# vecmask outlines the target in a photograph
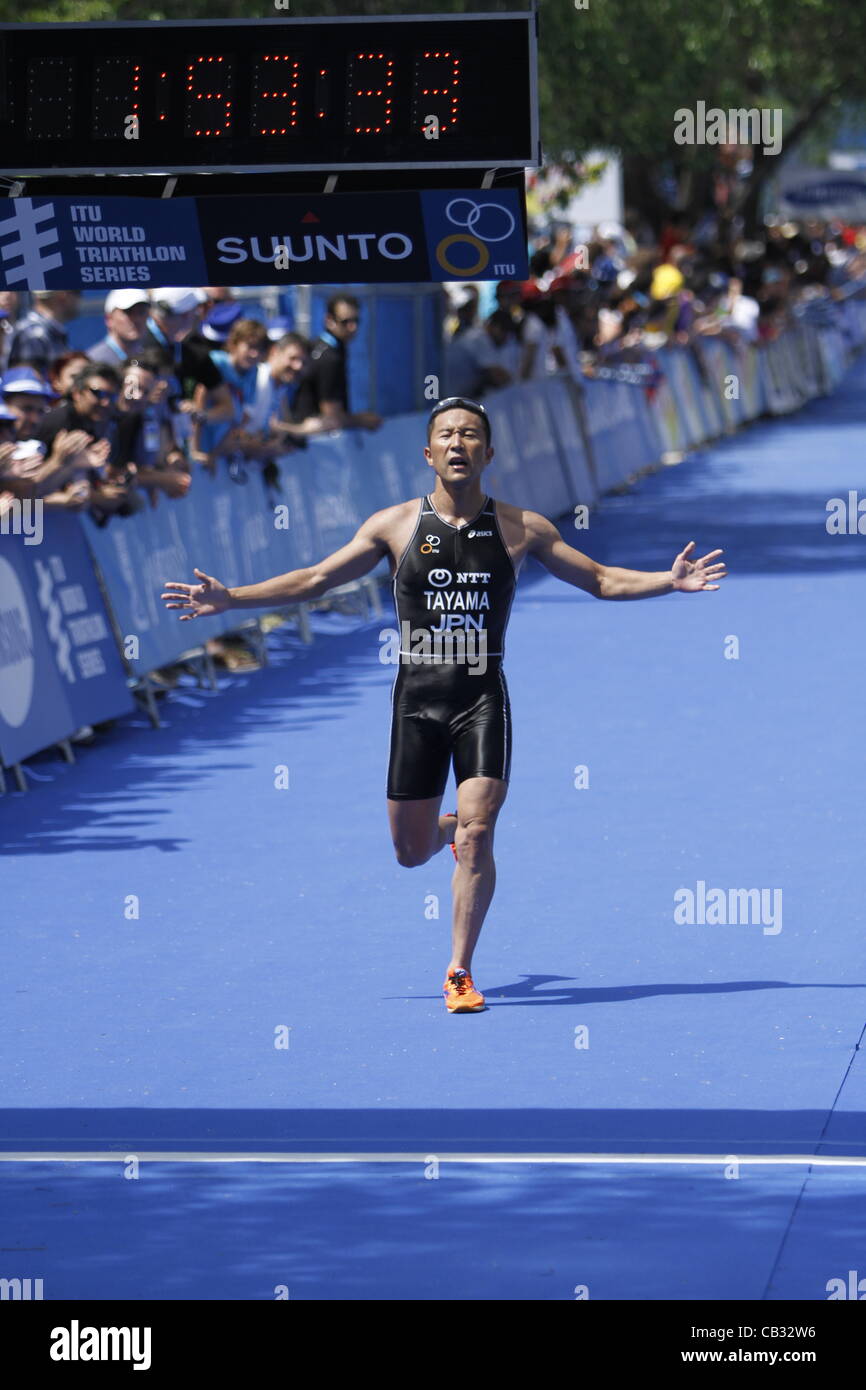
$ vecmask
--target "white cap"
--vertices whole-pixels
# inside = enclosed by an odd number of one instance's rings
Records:
[[[183,288],[172,287],[151,290],[150,295],[151,303],[156,304],[160,303],[168,305],[171,312],[177,315],[186,314],[207,300],[207,296],[202,289],[194,288]]]
[[[147,291],[131,288],[114,290],[109,293],[105,300],[104,311],[107,315],[116,309],[127,310],[136,305],[149,303]]]

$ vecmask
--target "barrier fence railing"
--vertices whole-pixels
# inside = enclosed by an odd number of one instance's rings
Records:
[[[18,504],[0,522],[0,790],[6,790],[2,769],[13,768],[18,787],[26,789],[23,760],[56,744],[72,759],[70,737],[78,730],[131,712],[138,694],[157,723],[149,680],[152,672],[180,661],[205,658],[208,639],[246,630],[264,651],[259,617],[236,611],[196,621],[192,647],[190,630],[159,598],[166,579],[193,579],[193,566],[215,575],[230,588],[311,564],[346,543],[370,513],[430,490],[434,477],[423,456],[425,414],[416,413],[389,418],[377,432],[350,431],[310,439],[308,449],[281,458],[278,491],[252,470],[242,485],[221,466],[213,473],[198,469],[187,496],[97,527],[88,517]],[[680,456],[763,415],[786,413],[837,387],[854,353],[866,343],[866,302],[860,285],[814,322],[806,314],[775,341],[758,346],[708,338],[690,347],[666,347],[648,354],[650,373],[606,371],[578,382],[565,373],[503,389],[486,398],[496,452],[484,480],[490,494],[556,519],[625,486],[638,474]],[[313,639],[306,607],[290,609],[305,642]],[[366,607],[375,591],[368,583],[352,587]]]

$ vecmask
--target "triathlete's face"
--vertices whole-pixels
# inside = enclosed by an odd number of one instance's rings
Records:
[[[487,445],[484,424],[478,415],[458,407],[443,412],[434,419],[428,447],[425,450],[425,456],[443,482],[456,482],[462,479],[477,478],[493,456],[493,448]]]

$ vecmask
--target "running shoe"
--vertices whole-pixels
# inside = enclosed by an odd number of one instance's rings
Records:
[[[463,968],[448,973],[443,988],[446,1006],[449,1012],[461,1012],[480,1011],[485,1008],[484,996],[476,990],[470,974]]]

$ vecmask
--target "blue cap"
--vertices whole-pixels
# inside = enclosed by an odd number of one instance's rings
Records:
[[[277,317],[270,320],[267,326],[267,336],[272,342],[276,342],[287,333],[294,331],[294,326],[292,320],[286,317]]]
[[[218,343],[225,341],[232,326],[244,313],[243,305],[233,301],[226,301],[216,305],[214,309],[207,315],[202,326],[202,335]]]
[[[4,394],[22,394],[39,395],[49,399],[56,399],[56,392],[35,373],[33,369],[26,366],[18,366],[8,370],[0,380],[0,391]]]

